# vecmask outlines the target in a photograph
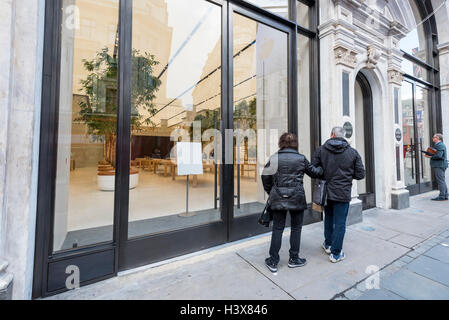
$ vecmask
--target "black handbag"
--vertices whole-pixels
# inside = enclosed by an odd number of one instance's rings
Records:
[[[326,181],[324,180],[317,180],[317,181],[314,188],[312,198],[312,202],[318,206],[324,207],[327,203],[327,190]]]
[[[270,223],[273,219],[272,211],[270,205],[268,200],[258,220],[258,223],[265,227],[269,227]]]

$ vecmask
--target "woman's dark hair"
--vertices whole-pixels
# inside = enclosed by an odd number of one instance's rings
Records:
[[[290,148],[297,150],[298,148],[298,139],[296,135],[292,133],[283,133],[279,139],[279,149]]]

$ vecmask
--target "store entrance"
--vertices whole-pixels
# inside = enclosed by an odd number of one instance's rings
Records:
[[[432,190],[432,183],[430,162],[421,151],[426,150],[431,144],[431,136],[430,101],[431,97],[428,88],[411,80],[404,80],[401,91],[403,115],[402,121],[403,125],[404,178],[407,188],[410,192],[410,195],[414,195]]]
[[[355,146],[359,153],[365,166],[366,171],[366,175],[365,179],[357,181],[357,190],[359,194],[359,198],[362,202],[363,210],[375,207],[376,205],[375,190],[375,177],[374,154],[373,114],[373,102],[372,91],[368,81],[361,71],[359,72],[356,78],[355,86],[354,90],[355,94],[355,136],[356,142]]]

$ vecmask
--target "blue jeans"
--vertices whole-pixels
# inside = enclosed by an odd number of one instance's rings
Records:
[[[331,246],[331,253],[334,255],[339,255],[342,249],[344,237],[346,229],[346,221],[349,209],[349,202],[341,202],[330,200],[327,201],[327,206],[325,206],[324,233],[326,246]]]

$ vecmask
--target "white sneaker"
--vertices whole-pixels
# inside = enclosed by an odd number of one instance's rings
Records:
[[[326,246],[324,241],[322,244],[322,247],[327,254],[330,254],[331,252],[331,246]]]
[[[334,263],[341,261],[345,259],[345,255],[343,251],[342,250],[338,256],[335,256],[331,253],[329,257],[330,261]]]

